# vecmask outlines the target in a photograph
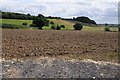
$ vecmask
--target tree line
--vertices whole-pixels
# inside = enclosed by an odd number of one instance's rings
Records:
[[[15,13],[11,12],[0,12],[1,15],[2,13],[2,18],[5,19],[20,19],[29,20],[33,20],[38,16],[33,16],[28,13],[28,14]],[[52,19],[59,19],[68,20],[77,21],[89,24],[93,24],[97,25],[97,23],[93,20],[92,20],[89,18],[84,16],[75,18],[74,17],[69,19],[67,19],[59,17],[58,17],[49,16],[45,18]]]
[[[10,12],[0,12],[0,14],[1,18],[6,19],[20,19],[27,20],[31,20],[35,19],[36,16],[31,16],[28,12],[28,14],[14,13]]]
[[[33,20],[38,16],[32,16],[32,15],[28,13],[28,14],[17,13],[9,12],[4,12],[0,11],[0,14],[1,18],[6,19],[18,19],[29,20]],[[45,18],[52,19],[61,19],[61,17],[55,17],[49,16]]]
[[[67,19],[61,18],[64,20],[74,21],[78,21],[84,23],[97,25],[97,23],[93,20],[92,20],[88,17],[83,16],[79,17],[75,18],[75,17]]]
[[[57,19],[68,20],[77,21],[89,24],[93,24],[97,25],[97,23],[93,20],[92,20],[87,17],[83,17],[85,16],[70,19],[66,19],[59,17],[54,17],[50,16],[46,17],[41,14],[38,14],[38,16],[33,16],[28,13],[28,14],[15,13],[9,12],[0,12],[2,14],[2,18],[5,19],[18,19],[29,20],[33,20],[32,24],[29,26],[38,27],[38,29],[42,29],[43,26],[48,26],[50,22],[49,21],[48,19]],[[53,29],[58,29],[59,30],[62,26],[64,28],[66,26],[62,25],[64,26],[58,25],[56,27],[56,24],[55,26],[53,22],[51,22],[52,26],[50,27]],[[73,26],[75,30],[81,30],[82,28],[82,24],[78,23],[80,24],[76,24]],[[23,25],[26,25],[26,23],[23,23]]]

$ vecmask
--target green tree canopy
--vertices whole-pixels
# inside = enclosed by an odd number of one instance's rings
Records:
[[[77,24],[73,25],[74,29],[77,30],[82,30],[83,27],[82,24],[76,23]]]
[[[43,15],[39,14],[33,21],[33,25],[34,23],[35,27],[39,27],[37,28],[42,29],[42,27],[49,24],[49,20],[48,22],[47,17],[46,19]]]

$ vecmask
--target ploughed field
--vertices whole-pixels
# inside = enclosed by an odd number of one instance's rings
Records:
[[[98,61],[104,61],[117,62],[118,60],[118,33],[116,32],[98,32],[80,31],[65,31],[47,30],[15,30],[3,29],[2,32],[2,50],[3,52],[2,57],[7,59],[20,58],[34,58],[44,56],[65,58],[68,59],[92,59]]]

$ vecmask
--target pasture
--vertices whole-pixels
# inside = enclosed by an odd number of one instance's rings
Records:
[[[2,23],[11,24],[22,25],[22,23],[26,22],[28,25],[32,24],[32,20],[24,20],[12,19],[2,19]]]
[[[74,22],[65,20],[57,19],[49,19],[49,21],[53,21],[55,24],[55,25],[59,24],[57,25],[65,25],[65,28],[60,29],[62,30],[74,30],[73,25],[77,22],[72,21]],[[11,24],[22,25],[22,23],[26,22],[28,25],[28,27],[31,23],[32,25],[32,20],[25,20],[11,19],[2,19],[2,23]],[[82,31],[94,31],[95,32],[100,31],[104,31],[105,26],[99,27],[101,26],[93,26],[95,27],[88,26],[84,26],[83,24],[83,28]],[[44,30],[51,30],[51,26],[53,25],[49,24],[48,26],[44,26],[43,29]],[[118,28],[114,27],[110,27],[110,30],[113,31],[118,31]],[[35,28],[31,27],[33,28],[31,29],[37,29]],[[1,20],[1,19],[0,18],[0,20]],[[0,23],[1,23],[1,22],[0,21]]]

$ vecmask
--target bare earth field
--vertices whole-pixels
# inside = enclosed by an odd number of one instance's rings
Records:
[[[33,78],[38,77],[49,78],[47,77],[58,78],[60,77],[63,78],[77,77],[86,78],[93,77],[91,78],[98,77],[108,78],[110,77],[115,78],[113,77],[118,77],[120,65],[119,64],[115,65],[118,61],[118,33],[116,32],[99,32],[71,31],[65,31],[45,30],[8,30],[3,29],[2,32],[2,48],[3,54],[2,52],[3,64],[3,77],[7,78],[8,77],[16,78],[21,77],[28,78],[32,77]],[[89,62],[90,60],[86,62],[85,61],[83,62],[84,59],[91,59],[97,61],[104,61],[103,63],[95,62]],[[113,62],[111,63],[107,63],[105,61],[109,62]],[[46,59],[40,59],[41,57]],[[55,60],[50,60],[53,59]]]
[[[43,30],[3,30],[2,33],[2,48],[3,52],[2,56],[5,58],[16,58],[31,57],[48,56],[52,56],[56,57],[61,56],[78,59],[91,59],[99,61],[101,60],[105,61],[116,62],[118,61],[118,54],[117,56],[118,48],[118,33],[116,32],[93,32],[75,31],[58,31],[48,30],[50,31],[45,30],[41,31]]]

